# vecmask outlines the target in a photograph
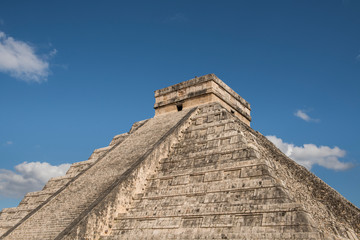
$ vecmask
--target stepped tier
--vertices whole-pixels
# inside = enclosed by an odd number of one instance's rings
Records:
[[[174,145],[168,157],[161,160],[156,173],[148,177],[145,190],[134,198],[132,205],[127,212],[120,214],[115,218],[110,235],[102,238],[107,240],[128,239],[357,239],[355,215],[354,222],[344,222],[344,218],[331,214],[328,206],[323,203],[324,199],[313,199],[313,192],[309,190],[309,185],[303,182],[301,175],[292,175],[298,173],[310,175],[307,170],[288,159],[290,167],[279,165],[278,160],[261,142],[266,140],[254,131],[249,131],[248,127],[217,103],[199,107],[199,113],[192,118],[191,124],[184,132],[183,139]],[[349,206],[349,212],[356,213],[357,209],[346,201],[342,203]],[[321,182],[327,189],[342,198],[338,193],[328,187],[325,183]],[[282,175],[285,171],[287,176]]]
[[[91,155],[88,160],[75,163],[71,165],[65,176],[55,177],[49,180],[41,191],[27,193],[20,203],[18,207],[8,208],[3,209],[0,213],[0,236],[13,227],[23,219],[30,213],[40,206],[41,204],[45,202],[58,191],[66,186],[70,182],[79,174],[85,171],[92,165],[104,154],[111,149],[112,146],[120,144],[123,141],[132,133],[146,122],[147,120],[135,122],[128,133],[120,134],[115,136],[107,147],[95,149]]]
[[[360,210],[313,174],[287,157],[261,134],[250,128],[250,105],[214,75],[211,74],[156,91],[156,117],[135,123],[129,132],[115,136],[109,146],[95,150],[87,161],[72,164],[65,176],[50,179],[41,191],[27,194],[17,208],[4,209],[0,214],[0,239],[35,240],[71,240],[170,239],[343,239],[360,240]]]

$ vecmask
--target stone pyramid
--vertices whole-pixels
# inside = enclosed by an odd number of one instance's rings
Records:
[[[65,176],[51,179],[41,191],[27,194],[17,208],[4,209],[0,214],[1,239],[31,240],[60,239],[98,239],[109,240],[132,239],[321,239],[350,239],[355,240],[360,238],[360,210],[306,169],[287,157],[261,134],[250,127],[250,105],[212,73],[156,91],[155,117],[135,123],[129,132],[115,136],[109,146],[94,151],[88,160],[73,164]]]

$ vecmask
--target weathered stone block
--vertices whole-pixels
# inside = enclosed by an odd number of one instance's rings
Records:
[[[95,239],[111,240],[120,239],[340,239],[359,239],[359,210],[320,180],[285,156],[260,134],[248,127],[250,107],[217,80],[212,80],[213,76],[208,76],[156,92],[156,117],[134,124],[129,133],[115,136],[108,147],[95,150],[88,161],[73,164],[65,177],[51,179],[42,191],[28,194],[17,208],[3,210],[0,214],[0,233],[5,233],[1,239],[62,239],[66,240]],[[192,104],[203,104],[195,110],[186,110]],[[183,100],[182,110],[177,106]]]

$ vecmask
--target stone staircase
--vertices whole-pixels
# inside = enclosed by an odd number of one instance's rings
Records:
[[[30,240],[35,239],[75,240],[90,239],[115,240],[122,239],[325,239],[358,240],[353,222],[347,222],[330,212],[340,209],[349,213],[347,217],[356,223],[358,210],[342,199],[340,195],[306,170],[285,156],[260,134],[253,130],[217,103],[211,103],[175,113],[162,114],[152,119],[134,125],[129,133],[115,136],[108,147],[95,150],[87,161],[73,164],[65,176],[51,179],[40,193],[29,193],[9,219],[16,219],[9,226],[10,230],[3,235],[0,239]],[[332,194],[322,196],[312,189],[325,189]],[[19,210],[24,209],[35,209],[25,214]],[[339,204],[329,203],[334,198]],[[5,211],[0,216],[3,220],[5,215]],[[1,226],[6,226],[2,220]]]
[[[4,208],[0,213],[0,236],[13,227],[23,219],[30,213],[40,206],[45,202],[58,191],[63,188],[77,176],[85,171],[90,167],[100,158],[105,154],[114,146],[119,144],[125,140],[130,134],[134,132],[148,120],[144,120],[134,123],[133,125],[128,133],[125,133],[114,136],[109,146],[97,149],[95,149],[91,155],[88,160],[74,163],[72,164],[66,174],[67,175],[52,178],[48,181],[41,191],[31,192],[27,193],[17,207],[9,208]]]
[[[115,136],[109,146],[95,150],[87,161],[73,164],[65,176],[51,179],[41,191],[27,194],[17,208],[4,209],[0,214],[0,240],[87,240],[154,239],[305,239],[360,240],[360,210],[309,171],[286,156],[260,133],[250,128],[250,104],[212,73],[155,91],[155,118],[135,123],[128,133]]]
[[[259,151],[242,133],[233,116],[216,103],[201,108],[198,114],[193,118],[190,126],[184,133],[182,141],[174,145],[169,157],[162,159],[156,173],[147,179],[146,189],[135,197],[131,206],[127,212],[119,214],[114,220],[111,232],[103,235],[102,239],[110,240],[121,239],[211,239],[236,239],[260,239],[319,239],[320,237],[309,213],[287,195],[287,189],[276,180],[270,163],[262,157]]]
[[[129,175],[137,171],[146,171],[139,167],[149,155],[154,154],[159,154],[155,150],[155,146],[161,146],[166,143],[165,138],[177,129],[190,115],[195,109],[190,109],[171,116],[159,116],[136,126],[134,126],[127,137],[116,136],[109,147],[95,150],[88,162],[95,161],[85,170],[83,169],[79,174],[75,176],[64,186],[24,218],[19,221],[15,227],[11,229],[3,235],[1,239],[14,239],[18,240],[43,239],[74,239],[71,235],[71,230],[75,228],[85,218],[100,214],[106,215],[109,208],[103,212],[99,212],[93,209],[105,202],[111,205],[116,203],[112,200],[108,203],[105,198],[111,195],[113,189],[120,185],[123,188],[130,188],[126,191],[134,191],[128,183],[131,178]],[[55,181],[51,180],[43,191],[51,191],[55,185]],[[73,169],[69,169],[69,172],[75,174],[78,172],[76,168],[82,169],[82,164],[77,164]],[[102,231],[103,226],[100,221],[98,225],[91,225],[99,231]],[[146,170],[152,168],[144,166]],[[78,231],[73,232],[76,235]],[[138,182],[134,180],[134,184]]]

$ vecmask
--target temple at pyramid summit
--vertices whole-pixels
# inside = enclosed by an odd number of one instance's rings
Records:
[[[134,123],[128,132],[115,136],[108,146],[94,150],[88,160],[72,164],[65,176],[50,179],[41,191],[27,193],[18,207],[3,209],[0,215],[0,239],[28,240],[73,239],[83,240],[158,239],[162,240],[175,239],[339,239],[360,240],[360,210],[308,170],[290,159],[261,134],[251,128],[250,104],[212,73],[155,91],[155,117]]]

